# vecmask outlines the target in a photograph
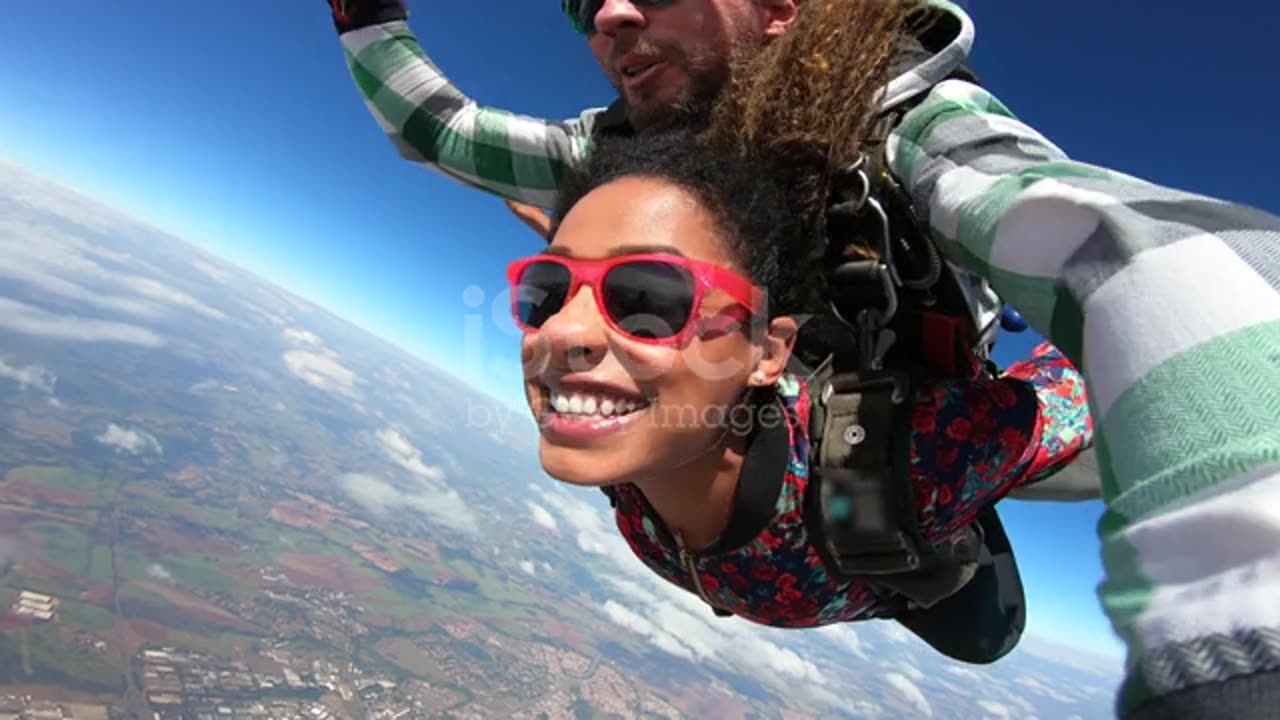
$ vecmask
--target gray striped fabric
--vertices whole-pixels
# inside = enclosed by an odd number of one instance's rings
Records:
[[[943,81],[906,117],[889,139],[891,169],[911,187],[912,196],[948,257],[989,280],[999,295],[1019,308],[1031,325],[1058,345],[1085,374],[1097,428],[1097,456],[1107,508],[1100,529],[1107,576],[1099,589],[1103,606],[1129,649],[1132,664],[1153,675],[1131,673],[1121,712],[1127,714],[1155,693],[1171,692],[1217,677],[1208,670],[1230,666],[1243,673],[1269,670],[1275,656],[1234,647],[1220,638],[1233,629],[1273,639],[1280,622],[1280,426],[1280,219],[1257,210],[1157,185],[1124,174],[1070,160],[983,89],[962,81]],[[1195,666],[1195,648],[1210,660]]]

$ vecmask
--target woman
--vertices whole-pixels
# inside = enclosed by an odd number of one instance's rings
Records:
[[[714,109],[708,127],[675,123],[628,139],[603,142],[562,190],[545,251],[510,266],[516,322],[526,331],[522,346],[528,402],[542,429],[540,456],[545,471],[565,483],[603,488],[615,503],[618,527],[639,559],[662,577],[698,595],[720,612],[779,627],[804,627],[894,615],[899,605],[859,582],[841,582],[828,573],[804,519],[809,475],[809,390],[790,369],[802,337],[815,341],[800,319],[821,309],[822,289],[815,280],[832,169],[854,161],[870,131],[875,92],[903,20],[889,3],[844,0],[812,6],[797,28],[736,72],[737,81]],[[917,394],[911,440],[911,480],[927,541],[938,543],[974,524],[980,512],[1022,484],[1068,464],[1093,438],[1080,374],[1054,349],[1044,344],[998,379],[931,383]],[[856,40],[838,36],[841,27],[862,27]]]

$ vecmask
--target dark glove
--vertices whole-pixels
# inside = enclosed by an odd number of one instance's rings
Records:
[[[335,29],[339,34],[372,25],[399,20],[406,20],[408,14],[403,0],[325,0],[333,19]]]

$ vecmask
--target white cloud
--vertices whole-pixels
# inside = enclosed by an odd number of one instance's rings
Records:
[[[411,393],[414,392],[412,385],[393,368],[384,368],[381,372],[381,378],[388,386]],[[409,369],[410,373],[413,370]]]
[[[221,261],[207,258],[199,258],[191,261],[191,267],[199,270],[216,283],[221,284],[229,284],[232,279],[232,273],[218,265]]]
[[[896,622],[890,621],[877,621],[876,626],[885,640],[893,644],[907,645],[916,640],[915,636],[909,631],[901,625]]]
[[[1022,649],[1029,654],[1038,658],[1095,676],[1109,682],[1124,673],[1124,661],[1123,655],[1116,655],[1108,650],[1065,644],[1038,635],[1028,635],[1022,644]]]
[[[69,315],[60,315],[20,302],[0,297],[0,326],[15,332],[63,341],[94,342],[116,342],[151,347],[161,346],[165,342],[152,331],[130,324],[98,320]]]
[[[0,378],[6,378],[16,383],[23,389],[34,389],[49,394],[53,393],[57,378],[55,374],[42,366],[38,365],[31,365],[19,366],[11,364],[0,358]]]
[[[536,503],[529,501],[527,503],[530,509],[533,521],[538,525],[552,531],[558,531],[558,526],[555,519],[548,510]]]
[[[284,289],[278,286],[272,286],[267,289],[277,299],[291,307],[294,311],[304,314],[314,313],[317,310],[315,306]]]
[[[298,350],[290,350],[283,354],[284,363],[289,371],[307,383],[319,389],[351,399],[357,399],[359,395],[356,386],[359,381],[358,376],[339,361],[336,355],[330,351],[314,352]]]
[[[183,292],[163,283],[150,278],[134,275],[116,275],[113,279],[119,286],[130,289],[139,294],[167,304],[188,309],[210,318],[222,320],[226,320],[226,314],[205,304]]]
[[[83,305],[96,307],[104,310],[132,315],[150,319],[158,315],[159,308],[136,298],[131,298],[95,291],[69,280],[20,263],[10,263],[9,248],[0,245],[0,253],[6,254],[6,263],[0,263],[0,275],[22,282],[38,292],[42,298],[56,295]]]
[[[285,338],[291,342],[319,347],[324,345],[318,336],[308,330],[297,328],[286,328],[282,332]]]
[[[0,274],[23,282],[41,291],[42,295],[58,295],[76,302],[146,318],[155,318],[171,308],[184,308],[214,319],[226,320],[224,313],[155,278],[106,268],[94,260],[93,256],[159,273],[157,269],[124,253],[100,247],[76,235],[58,228],[8,221],[0,225],[0,253],[6,260],[0,267]],[[84,283],[92,283],[111,288],[111,293],[90,289]]]
[[[932,707],[921,691],[910,679],[899,673],[889,673],[885,678],[901,699],[910,704],[924,717],[933,717]]]
[[[671,633],[658,627],[648,619],[612,600],[607,600],[602,609],[609,619],[623,628],[647,638],[658,647],[668,653],[687,660],[694,661],[701,658],[693,650]]]
[[[236,297],[237,301],[244,307],[252,311],[270,324],[280,328],[284,328],[292,323],[292,319],[271,311],[247,301],[242,297]]]
[[[994,720],[1005,719],[1007,720],[1012,718],[1012,712],[1007,706],[999,702],[984,699],[978,701],[978,705],[982,708],[984,720]]]
[[[156,438],[144,430],[133,428],[124,428],[111,422],[104,432],[94,438],[102,444],[112,448],[117,452],[126,452],[136,455],[146,450],[150,450],[158,454],[163,454],[163,449]]]
[[[343,490],[367,510],[375,515],[384,516],[402,508],[419,511],[427,515],[436,523],[472,535],[478,532],[478,523],[471,509],[453,489],[446,488],[429,492],[409,492],[400,490],[385,480],[366,474],[350,473],[339,478],[339,483]]]
[[[550,506],[567,525],[566,531],[575,538],[578,548],[585,552],[607,558],[615,563],[618,569],[641,579],[652,579],[650,571],[636,558],[625,541],[610,522],[607,526],[605,516],[600,509],[578,498],[572,496],[558,485],[549,489],[541,487],[537,490],[546,505]]]
[[[621,575],[605,574],[604,579],[620,596],[619,601],[607,602],[602,610],[609,619],[648,638],[658,648],[678,656],[716,663],[729,670],[744,673],[783,692],[792,693],[802,688],[811,693],[828,681],[813,662],[769,639],[769,633],[780,637],[787,632],[768,629],[736,619],[718,617],[696,596],[657,577],[633,554],[603,510],[573,496],[558,486],[538,490],[544,502],[564,520],[570,533],[575,533],[579,549],[611,561]]]
[[[531,576],[536,574],[535,567],[531,561],[526,560],[520,562],[519,565],[520,569]]]
[[[285,339],[295,344],[306,345],[308,349],[287,349],[283,354],[284,363],[290,372],[314,387],[355,401],[355,409],[363,414],[367,412],[359,403],[361,396],[357,386],[364,381],[353,371],[344,365],[336,352],[325,347],[321,339],[310,331],[299,328],[287,328],[281,331]]]
[[[904,661],[899,661],[896,665],[903,675],[915,682],[921,682],[925,680],[926,676],[920,669],[908,662]]]
[[[230,281],[231,275],[226,271],[216,266],[212,262],[202,259],[197,259],[192,262],[193,267],[206,275],[212,280],[220,284],[226,284]]]
[[[13,164],[0,159],[0,184],[7,199],[21,207],[67,219],[87,228],[101,232],[109,236],[116,236],[126,233],[155,233],[153,229],[68,187],[54,183]]]
[[[216,379],[210,378],[193,383],[186,391],[193,394],[202,394],[214,392],[223,387],[225,383]]]
[[[817,628],[816,633],[826,638],[838,649],[863,659],[867,659],[866,653],[862,646],[861,639],[853,628],[848,623],[838,623]]]
[[[1037,677],[1029,675],[1021,675],[1014,679],[1014,683],[1029,689],[1031,691],[1050,698],[1061,703],[1073,704],[1079,702],[1078,698],[1066,695],[1051,684],[1044,682]]]
[[[439,481],[445,476],[442,469],[436,466],[426,464],[423,460],[420,451],[398,430],[394,428],[385,428],[377,432],[378,438],[384,450],[396,464],[409,471],[421,478],[432,481]]]

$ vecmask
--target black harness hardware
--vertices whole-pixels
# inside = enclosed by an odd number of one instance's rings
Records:
[[[869,583],[890,602],[899,602],[904,609],[929,608],[960,591],[976,573],[984,539],[975,524],[936,545],[927,542],[920,527],[917,504],[910,475],[910,432],[917,380],[937,373],[919,358],[925,348],[921,311],[941,298],[952,303],[963,302],[954,294],[933,292],[946,275],[931,243],[921,237],[895,236],[890,230],[890,215],[876,198],[898,199],[876,187],[860,159],[832,182],[834,201],[828,215],[828,239],[847,238],[843,243],[832,242],[827,248],[830,313],[853,332],[855,352],[833,351],[809,379],[812,400],[810,424],[814,455],[810,464],[813,510],[829,568],[836,575]],[[895,353],[900,339],[908,340],[902,351]]]
[[[811,463],[812,502],[820,523],[819,535],[832,573],[848,579],[860,579],[878,589],[888,599],[905,599],[905,608],[928,608],[960,590],[975,573],[983,540],[975,528],[964,528],[946,543],[928,544],[921,530],[909,470],[909,442],[913,392],[912,374],[901,370],[863,370],[841,367],[833,359],[811,382],[814,400],[810,417],[815,453]]]

